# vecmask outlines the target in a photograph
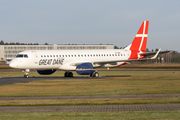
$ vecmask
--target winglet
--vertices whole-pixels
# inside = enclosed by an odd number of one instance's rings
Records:
[[[151,59],[154,59],[158,57],[156,56],[158,56],[160,51],[162,50],[160,48],[157,52]]]

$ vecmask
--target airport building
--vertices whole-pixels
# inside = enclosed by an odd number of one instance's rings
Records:
[[[87,49],[114,49],[114,45],[110,44],[106,45],[84,45],[86,44],[80,45],[61,45],[55,44],[53,45],[0,45],[0,61],[9,61],[16,56],[19,52],[27,50],[70,50]]]

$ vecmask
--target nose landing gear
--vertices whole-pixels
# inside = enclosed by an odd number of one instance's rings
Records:
[[[28,69],[26,69],[21,72],[24,72],[24,78],[28,78],[30,76],[28,74],[30,70]]]

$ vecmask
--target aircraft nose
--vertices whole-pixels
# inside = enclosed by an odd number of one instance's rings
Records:
[[[10,62],[9,66],[12,68],[17,68],[17,64],[14,62]]]

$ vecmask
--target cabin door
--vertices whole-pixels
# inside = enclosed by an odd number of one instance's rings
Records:
[[[34,63],[37,64],[38,64],[38,55],[36,51],[32,51],[34,58]]]

